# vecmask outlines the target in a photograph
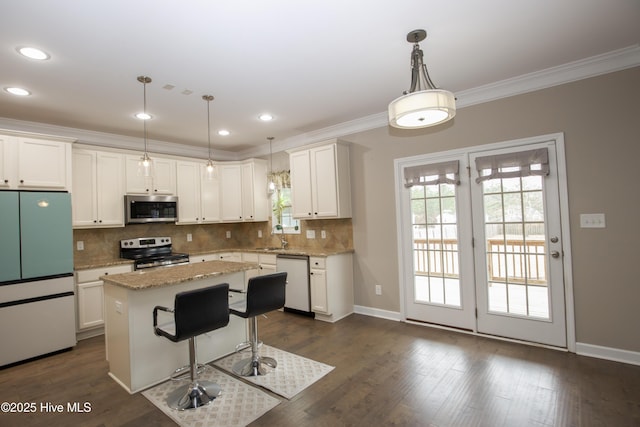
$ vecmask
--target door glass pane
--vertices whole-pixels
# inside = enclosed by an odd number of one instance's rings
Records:
[[[411,201],[413,234],[414,274],[414,302],[461,307],[461,295],[459,273],[458,232],[456,210],[456,186],[451,184],[432,184],[434,185],[414,186],[411,190]]]
[[[485,230],[487,257],[488,305],[490,312],[549,319],[549,298],[545,246],[544,210],[542,176],[531,176],[523,178],[495,179],[483,182]]]

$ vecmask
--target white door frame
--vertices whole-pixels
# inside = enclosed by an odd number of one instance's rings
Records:
[[[561,229],[564,255],[562,260],[564,267],[565,315],[568,351],[576,353],[575,320],[571,247],[566,162],[563,132],[507,141],[440,152],[423,154],[394,160],[394,170],[396,194],[396,230],[398,245],[397,249],[399,273],[400,310],[401,320],[406,321],[405,287],[407,286],[407,271],[412,271],[412,266],[413,253],[407,253],[411,239],[410,226],[405,222],[409,215],[402,202],[401,193],[406,190],[404,186],[404,168],[420,162],[434,162],[439,158],[466,154],[472,151],[498,149],[523,146],[528,144],[555,141],[556,146]],[[478,334],[476,328],[473,333]]]

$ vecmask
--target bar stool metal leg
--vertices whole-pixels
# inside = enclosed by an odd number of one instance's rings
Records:
[[[235,363],[232,369],[238,375],[247,377],[252,376],[257,376],[266,375],[267,373],[262,364],[266,365],[272,368],[276,368],[277,364],[276,360],[270,357],[263,357],[259,355],[259,347],[260,343],[258,339],[257,322],[257,316],[253,316],[249,322],[249,340],[251,351],[251,358],[245,358]]]
[[[190,337],[189,342],[190,372],[190,383],[178,388],[169,394],[166,401],[170,408],[182,411],[189,409],[194,409],[208,404],[221,394],[221,388],[218,384],[204,380],[198,380],[198,367],[196,359],[196,352],[195,337]]]

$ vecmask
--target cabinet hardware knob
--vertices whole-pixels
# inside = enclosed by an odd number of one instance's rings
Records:
[[[4,183],[8,183],[9,181],[10,180],[6,179],[5,178]]]
[[[23,181],[21,178],[20,183],[24,183],[24,179]]]

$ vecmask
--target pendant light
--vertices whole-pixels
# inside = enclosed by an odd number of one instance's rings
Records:
[[[411,56],[411,68],[412,72],[411,85],[409,91],[404,92],[404,95],[392,101],[388,106],[389,124],[393,127],[405,129],[412,129],[428,127],[443,123],[453,118],[456,113],[455,98],[453,94],[447,90],[437,89],[431,80],[426,67],[423,62],[423,53],[418,43],[427,38],[426,30],[414,30],[407,35],[407,41],[414,44]]]
[[[270,141],[269,142],[270,164],[268,178],[267,189],[267,193],[270,195],[274,193],[276,189],[276,186],[273,177],[273,166],[272,162],[273,158],[272,151],[272,142],[274,138],[275,137],[271,136],[266,138]]]
[[[202,98],[203,100],[207,101],[207,122],[208,134],[207,132],[208,140],[208,159],[206,165],[206,179],[210,181],[217,178],[217,169],[211,157],[211,146],[210,115],[210,103],[215,97],[211,95],[203,95]]]
[[[136,80],[143,84],[143,113],[138,115],[139,118],[143,120],[144,138],[144,152],[138,163],[138,176],[150,177],[153,176],[153,161],[149,156],[147,150],[147,128],[146,121],[152,117],[147,114],[146,85],[152,82],[151,78],[147,76],[138,76]]]

